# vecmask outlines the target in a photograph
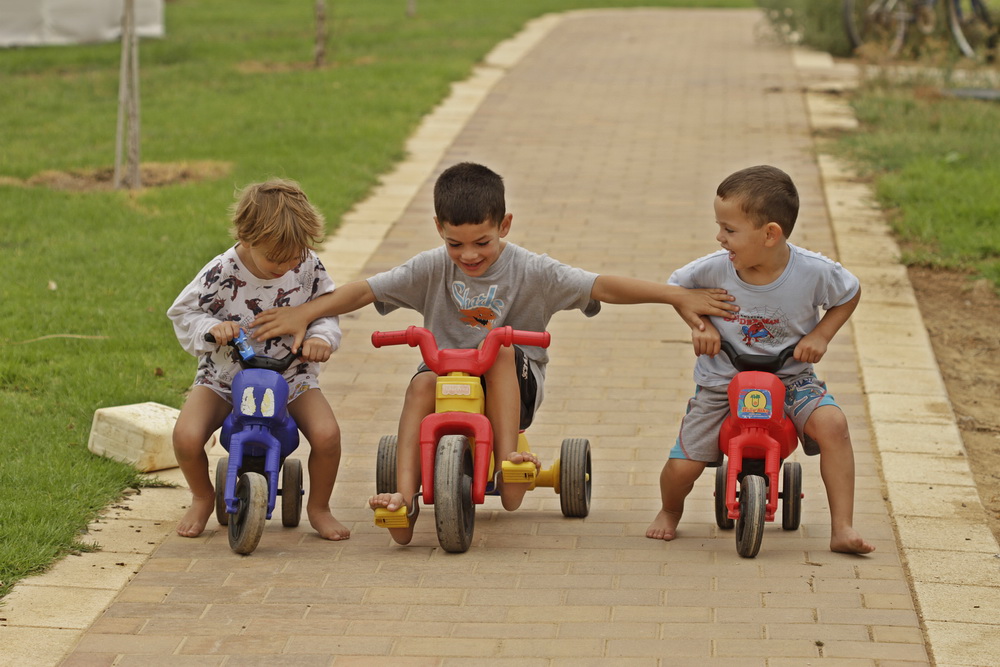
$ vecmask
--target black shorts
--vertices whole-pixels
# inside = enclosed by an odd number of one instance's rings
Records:
[[[531,362],[520,346],[514,345],[515,364],[520,392],[520,411],[519,430],[526,430],[533,421],[537,396],[537,380],[531,369]],[[429,368],[422,363],[416,373],[430,372]],[[486,391],[486,383],[485,378],[481,378],[481,382],[485,395]]]

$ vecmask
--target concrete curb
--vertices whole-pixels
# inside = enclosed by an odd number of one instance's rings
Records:
[[[899,264],[900,252],[867,184],[861,183],[849,165],[829,155],[819,154],[818,160],[840,260],[861,279],[865,296],[851,320],[873,432],[873,440],[880,457],[887,501],[930,651],[937,665],[983,665],[985,656],[1000,656],[1000,622],[993,611],[1000,608],[1000,566],[997,542],[988,527],[957,424],[905,267]],[[857,83],[856,68],[835,65],[829,55],[795,50],[794,59],[805,80],[810,82],[805,95],[814,132],[849,129],[858,126],[850,107],[840,96],[828,94]]]

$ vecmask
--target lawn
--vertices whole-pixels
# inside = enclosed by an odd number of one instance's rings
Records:
[[[418,16],[407,19],[404,2],[329,2],[327,67],[313,68],[313,3],[261,0],[178,0],[165,3],[167,37],[141,41],[142,161],[208,167],[209,177],[140,191],[61,190],[34,184],[48,172],[109,170],[114,161],[120,45],[0,49],[0,137],[0,231],[4,263],[0,292],[5,318],[0,331],[0,400],[5,414],[13,416],[0,434],[0,598],[22,577],[41,571],[69,551],[98,548],[80,531],[127,488],[147,483],[132,468],[88,453],[87,442],[95,409],[150,401],[180,407],[196,365],[178,346],[164,312],[178,292],[205,262],[230,244],[225,211],[237,187],[272,176],[297,179],[333,226],[403,155],[403,143],[419,122],[496,43],[516,33],[527,20],[548,12],[590,7],[659,6],[750,7],[753,1],[586,0],[418,1]]]

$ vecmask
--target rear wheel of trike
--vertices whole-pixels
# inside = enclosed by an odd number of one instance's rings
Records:
[[[216,519],[221,526],[228,526],[230,515],[226,512],[225,495],[225,487],[228,471],[229,456],[223,456],[218,460],[215,475],[215,507]]]
[[[567,517],[582,518],[588,516],[590,507],[592,482],[591,449],[589,440],[582,438],[571,438],[562,440],[559,471],[560,479],[560,499],[562,514]]]
[[[726,494],[728,471],[728,460],[724,459],[722,463],[716,468],[715,477],[715,496],[714,501],[716,522],[719,528],[725,530],[732,530],[735,524],[734,520],[728,517],[728,509],[726,505]]]
[[[802,470],[799,462],[784,462],[782,476],[783,480],[782,491],[782,529],[787,530],[797,530],[800,524],[801,516],[802,484]]]
[[[282,525],[286,527],[297,527],[300,522],[303,499],[303,470],[301,460],[293,458],[286,458],[282,467],[282,486],[281,490],[282,506]]]
[[[396,493],[397,447],[397,435],[386,435],[381,438],[378,445],[376,467],[376,493]]]

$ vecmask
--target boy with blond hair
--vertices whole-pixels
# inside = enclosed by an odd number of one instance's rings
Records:
[[[167,312],[182,348],[200,359],[195,382],[181,410],[172,435],[176,458],[192,493],[192,504],[176,528],[179,535],[192,538],[202,534],[215,506],[215,491],[209,475],[204,444],[221,425],[231,410],[231,382],[240,369],[227,343],[238,335],[241,328],[248,330],[255,316],[269,308],[300,305],[334,290],[334,285],[314,251],[324,232],[326,222],[295,181],[275,179],[245,187],[231,210],[235,245],[208,263],[178,297]],[[283,374],[289,385],[289,411],[310,445],[308,464],[310,482],[306,510],[311,525],[322,537],[332,540],[348,539],[350,531],[333,516],[329,504],[341,457],[340,429],[333,412],[318,386],[319,363],[327,361],[340,342],[341,334],[337,317],[322,317],[311,323],[301,346],[300,361]],[[273,350],[288,346],[291,340],[273,337],[254,344],[256,353],[271,356]],[[206,343],[205,334],[212,334],[216,343]]]

